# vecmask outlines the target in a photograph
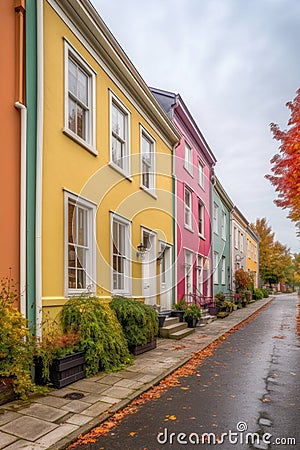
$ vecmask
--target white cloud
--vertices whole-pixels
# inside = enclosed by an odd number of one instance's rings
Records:
[[[141,0],[91,0],[95,7],[146,82],[150,85],[180,93],[198,124],[218,161],[216,170],[226,189],[248,220],[253,220],[257,217],[267,217],[272,228],[280,242],[299,252],[299,241],[296,237],[294,226],[286,217],[287,213],[276,207],[273,202],[275,195],[274,189],[263,176],[271,170],[269,161],[278,148],[278,143],[274,141],[269,128],[270,122],[274,122],[285,128],[290,114],[284,103],[294,98],[300,79],[299,45],[300,41],[300,2],[284,0],[253,0],[246,2],[238,0]]]

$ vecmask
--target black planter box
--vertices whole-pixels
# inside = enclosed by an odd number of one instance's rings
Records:
[[[77,353],[65,356],[65,357],[55,359],[50,367],[50,381],[53,386],[58,389],[68,385],[72,383],[85,377],[85,356],[84,352],[77,352]],[[46,383],[42,376],[42,371],[43,367],[42,363],[41,358],[37,358],[35,365],[35,383],[39,385],[47,384]]]
[[[130,347],[130,352],[134,355],[136,356],[156,348],[157,344],[156,338],[150,342],[141,345]]]
[[[185,313],[185,311],[183,310],[172,310],[171,313],[171,317],[177,317],[179,318],[179,322],[183,322],[183,317]]]
[[[2,378],[4,379],[0,379],[0,405],[13,401],[16,397],[15,392],[14,394],[12,379],[10,378]]]
[[[185,318],[185,322],[187,322],[188,326],[188,328],[196,328],[196,327],[198,320],[199,319],[188,317]]]

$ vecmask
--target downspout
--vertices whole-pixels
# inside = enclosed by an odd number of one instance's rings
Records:
[[[27,181],[26,177],[27,143],[27,135],[26,131],[27,127],[27,108],[23,104],[19,102],[15,102],[14,106],[21,111],[21,150],[20,173],[20,311],[24,317],[27,317],[26,286],[26,187]]]
[[[43,34],[43,0],[37,0],[37,133],[36,142],[37,146],[36,179],[36,336],[41,338],[42,332],[41,328],[42,320],[42,244],[41,240],[42,230],[42,189],[43,139],[43,116],[44,84],[43,79],[44,75],[43,70],[43,45],[44,41]]]
[[[25,18],[25,0],[15,1],[16,23],[16,41],[17,45],[16,60],[16,101],[13,105],[20,110],[21,117],[20,132],[21,130],[20,153],[20,230],[19,230],[20,246],[20,311],[24,317],[27,317],[26,272],[26,186],[27,182],[26,177],[27,145],[27,109],[25,105],[25,97],[24,93],[25,81],[24,75],[25,55],[24,49],[25,41],[25,26],[24,22]]]

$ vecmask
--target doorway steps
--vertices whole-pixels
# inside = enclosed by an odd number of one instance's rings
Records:
[[[186,322],[180,322],[178,317],[168,317],[165,319],[164,326],[160,328],[159,329],[159,333],[161,337],[166,338],[174,339],[178,340],[183,338],[195,332],[195,328],[188,328],[188,326]]]

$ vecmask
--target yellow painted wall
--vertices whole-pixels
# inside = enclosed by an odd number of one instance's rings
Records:
[[[109,211],[114,211],[132,221],[132,252],[134,257],[137,245],[141,242],[141,225],[153,230],[158,230],[158,238],[172,244],[172,182],[171,178],[172,168],[172,157],[170,149],[140,114],[123,92],[119,89],[86,49],[59,17],[45,0],[44,6],[44,100],[43,189],[42,236],[42,287],[43,305],[56,311],[58,306],[64,303],[64,188],[98,204],[96,229],[98,246],[97,259],[97,294],[104,298],[109,297],[110,275],[110,220]],[[77,50],[80,56],[96,71],[96,145],[98,156],[94,155],[64,134],[62,130],[64,123],[64,37]],[[110,132],[109,127],[109,92],[110,88],[131,112],[130,125],[132,159],[131,164],[132,180],[127,180],[108,165],[110,156],[109,147]],[[139,173],[140,161],[139,155],[140,123],[144,126],[156,141],[156,167],[157,171],[156,186],[157,200],[141,189]],[[132,269],[134,276],[140,276],[141,272],[140,264],[136,264]],[[138,290],[132,296],[140,296],[142,291]]]
[[[257,288],[258,286],[258,247],[257,243],[252,237],[249,233],[246,233],[247,245],[246,266],[246,270],[249,271],[253,272],[255,274],[254,283],[254,287]],[[251,253],[253,252],[249,250],[249,244],[254,246],[254,253]]]

